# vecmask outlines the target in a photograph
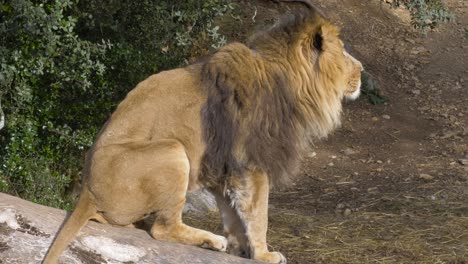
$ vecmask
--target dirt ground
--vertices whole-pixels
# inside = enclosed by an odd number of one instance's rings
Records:
[[[386,104],[372,105],[364,95],[355,102],[346,103],[342,127],[326,140],[316,143],[314,149],[303,163],[300,180],[290,190],[272,193],[270,201],[270,219],[268,239],[271,250],[281,251],[287,258],[289,263],[468,263],[468,23],[468,0],[446,0],[446,4],[456,14],[456,21],[442,26],[424,36],[411,27],[408,12],[404,9],[392,9],[378,0],[316,0],[331,20],[341,26],[343,39],[350,47],[353,55],[362,61],[367,71],[388,100]],[[238,1],[242,9],[242,26],[237,25],[230,33],[230,39],[243,40],[248,34],[275,20],[281,12],[269,1]],[[208,229],[221,231],[218,217],[203,223]]]

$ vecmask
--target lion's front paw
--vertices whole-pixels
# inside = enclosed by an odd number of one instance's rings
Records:
[[[203,244],[201,246],[202,248],[206,248],[218,251],[225,252],[227,247],[228,243],[227,239],[223,236],[216,235],[212,235],[209,239],[205,240]]]
[[[287,262],[286,258],[279,252],[268,252],[263,254],[262,254],[255,257],[256,260],[260,260],[265,262],[279,264],[286,264]]]

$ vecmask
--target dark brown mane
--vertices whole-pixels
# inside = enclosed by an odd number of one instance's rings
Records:
[[[207,88],[208,98],[205,106],[202,111],[206,149],[203,160],[201,180],[205,182],[214,182],[218,183],[230,176],[242,176],[246,169],[257,168],[267,172],[273,184],[279,186],[286,184],[295,173],[299,161],[304,123],[297,107],[295,96],[289,88],[289,79],[281,72],[267,72],[268,79],[246,73],[242,76],[240,71],[229,67],[235,64],[240,68],[252,66],[243,63],[255,63],[254,59],[243,56],[228,58],[230,49],[248,49],[241,44],[233,44],[220,51],[217,55],[223,54],[224,66],[219,62],[210,62],[205,65],[203,71],[204,84]]]
[[[247,169],[261,169],[267,173],[273,186],[280,187],[288,184],[296,173],[304,146],[305,137],[308,120],[300,108],[293,80],[289,75],[298,67],[294,61],[289,61],[288,54],[294,47],[294,42],[306,30],[316,30],[309,25],[318,18],[309,12],[300,12],[292,16],[288,16],[270,30],[256,35],[249,44],[250,48],[240,43],[235,43],[225,46],[212,56],[203,66],[202,79],[208,98],[202,112],[204,138],[206,149],[202,162],[200,180],[207,185],[217,185],[229,176],[242,176]]]

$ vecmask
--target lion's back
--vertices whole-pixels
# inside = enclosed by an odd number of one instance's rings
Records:
[[[132,141],[150,140],[154,141],[159,139],[170,138],[176,135],[183,140],[187,137],[191,137],[200,133],[200,111],[202,106],[206,99],[201,84],[199,67],[195,65],[185,68],[181,68],[162,72],[151,76],[138,84],[126,97],[119,105],[110,118],[100,134],[96,146],[103,145],[114,144]]]

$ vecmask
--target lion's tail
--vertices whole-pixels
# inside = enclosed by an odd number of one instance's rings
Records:
[[[83,226],[97,213],[97,209],[89,191],[84,185],[83,189],[80,195],[80,197],[75,209],[71,215],[66,221],[53,242],[52,246],[50,247],[44,260],[42,264],[56,264],[61,254]]]

